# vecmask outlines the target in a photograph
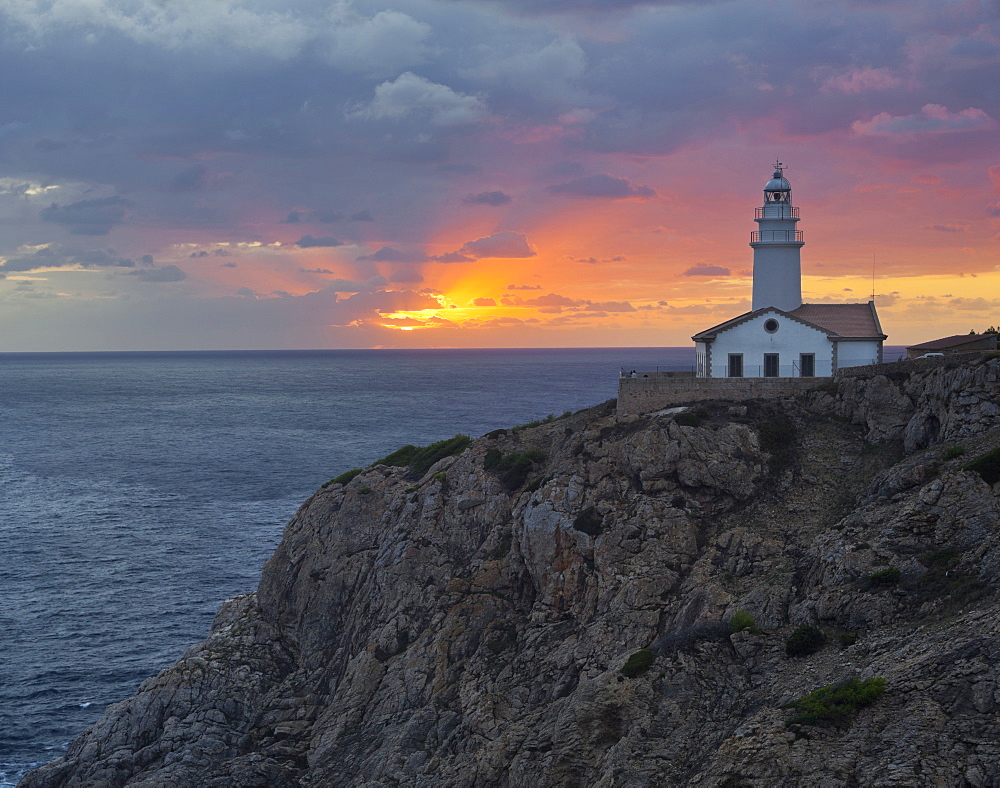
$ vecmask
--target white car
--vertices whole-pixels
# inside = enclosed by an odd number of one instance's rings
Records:
[[[919,359],[926,359],[931,358],[944,357],[944,354],[939,352],[929,352],[917,357]]]

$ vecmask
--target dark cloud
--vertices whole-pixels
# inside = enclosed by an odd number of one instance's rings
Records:
[[[608,199],[612,200],[625,199],[650,199],[657,194],[651,187],[634,183],[627,178],[601,173],[575,179],[564,183],[551,186],[547,189],[549,193],[561,196],[590,199]]]
[[[486,297],[478,297],[473,300],[473,305],[479,307],[493,307],[497,306],[497,302],[494,298]]]
[[[356,222],[373,222],[374,218],[370,210],[365,209],[355,213],[350,216],[350,220]]]
[[[440,172],[449,174],[464,175],[476,174],[481,172],[481,168],[471,163],[450,163],[446,164],[439,164],[436,169]]]
[[[321,223],[325,224],[334,223],[342,219],[344,215],[331,211],[292,211],[279,223],[286,224],[313,223]]]
[[[466,204],[483,205],[497,207],[510,203],[513,198],[501,191],[490,191],[469,195],[462,201]]]
[[[730,269],[724,267],[713,265],[702,264],[687,269],[683,273],[684,276],[728,276],[731,274]]]
[[[463,255],[475,258],[522,258],[535,256],[536,252],[530,247],[524,234],[508,230],[502,230],[490,235],[465,243],[458,252]]]
[[[238,264],[234,262],[228,262],[221,264],[220,267],[230,268],[234,268],[238,267]]]
[[[84,200],[62,206],[54,203],[41,211],[40,217],[42,221],[64,225],[68,227],[71,233],[81,235],[107,235],[114,226],[120,224],[126,219],[128,203],[119,196],[100,199]]]
[[[86,268],[104,267],[135,268],[135,260],[118,256],[114,249],[98,250],[82,250],[54,245],[39,249],[26,256],[9,258],[2,265],[3,270],[23,272],[51,268],[79,267]]]
[[[333,275],[335,272],[329,269],[323,268],[306,269],[300,268],[299,271],[301,273],[318,274],[327,275]]]
[[[543,286],[539,285],[526,285],[508,284],[506,290],[541,290]]]
[[[201,164],[196,164],[178,173],[172,178],[169,186],[170,190],[177,192],[195,192],[205,190],[210,186],[212,179],[211,172],[208,167]]]
[[[133,272],[140,281],[150,283],[169,283],[181,281],[187,278],[186,273],[181,269],[175,265],[170,264],[162,267],[150,269],[140,270]]]
[[[423,262],[428,258],[421,251],[403,251],[390,246],[382,246],[372,254],[359,256],[357,260],[363,262],[367,261],[376,262],[395,262],[416,263]]]
[[[525,304],[547,307],[560,307],[564,306],[569,307],[575,306],[579,303],[575,300],[555,293],[549,293],[549,294],[530,299],[524,301]]]
[[[304,235],[299,240],[294,242],[295,245],[301,248],[330,247],[344,246],[343,242],[331,236],[315,237],[311,235]]]
[[[444,263],[458,263],[473,262],[476,258],[454,251],[432,258],[434,261]]]

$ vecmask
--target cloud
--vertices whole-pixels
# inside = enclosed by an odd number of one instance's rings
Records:
[[[601,173],[575,179],[564,183],[549,186],[547,190],[552,194],[576,198],[617,200],[622,199],[634,199],[645,200],[656,196],[656,192],[648,186],[635,184],[627,178]]]
[[[298,272],[303,273],[325,275],[333,275],[335,272],[329,269],[324,268],[320,268],[308,269],[300,268]]]
[[[138,270],[133,273],[137,276],[140,281],[150,283],[168,283],[181,281],[187,278],[186,273],[181,269],[175,265],[172,264],[157,268]]]
[[[368,255],[363,255],[356,258],[359,262],[385,262],[418,263],[426,261],[429,258],[420,250],[403,251],[391,246],[382,246],[372,254]]]
[[[295,245],[301,248],[330,247],[335,247],[345,245],[340,241],[332,236],[314,237],[311,235],[304,235],[299,240],[294,242]]]
[[[417,271],[412,269],[401,269],[388,278],[390,282],[399,283],[419,283],[424,281],[424,277]]]
[[[727,276],[731,275],[730,269],[724,267],[713,265],[702,264],[690,268],[684,271],[682,275],[687,276]]]
[[[476,258],[460,253],[462,252],[455,251],[453,252],[449,252],[442,255],[430,258],[437,262],[444,263],[456,263],[473,262]]]
[[[458,253],[471,258],[523,258],[535,256],[536,252],[530,247],[524,234],[508,230],[502,230],[490,235],[468,242],[462,246]]]
[[[637,309],[628,302],[618,302],[614,301],[600,302],[591,302],[589,301],[584,304],[588,310],[597,310],[605,312],[633,312]]]
[[[986,209],[986,215],[993,217],[1000,217],[1000,202],[996,202],[987,204]]]
[[[902,84],[900,79],[888,68],[874,68],[868,67],[850,70],[827,78],[820,87],[820,92],[839,92],[844,94],[853,95],[876,90],[887,90],[897,88]]]
[[[479,307],[493,307],[497,306],[497,302],[494,298],[484,297],[478,297],[473,300],[473,305]]]
[[[120,197],[114,197],[86,200],[60,206],[56,202],[41,211],[40,218],[44,222],[66,225],[72,234],[85,235],[107,235],[114,226],[120,224],[126,219],[128,203]]]
[[[501,191],[490,191],[468,195],[462,202],[466,204],[483,205],[496,207],[510,203],[513,198]]]
[[[526,285],[508,284],[506,290],[520,290],[524,291],[529,290],[539,290],[543,289],[541,285]]]
[[[879,113],[867,121],[856,120],[851,127],[854,132],[861,135],[883,137],[894,139],[912,139],[919,135],[930,134],[946,134],[964,132],[990,130],[996,128],[997,122],[981,109],[972,107],[953,113],[940,104],[925,104],[918,113],[901,116],[894,116],[886,112]]]
[[[8,258],[2,265],[3,270],[22,272],[44,269],[113,267],[120,268],[134,268],[136,264],[133,259],[119,256],[113,249],[101,249],[84,250],[56,245],[50,245],[36,250],[25,256]]]
[[[352,119],[399,121],[412,115],[426,120],[433,126],[447,127],[474,124],[486,116],[486,106],[480,98],[460,93],[445,85],[436,83],[407,71],[391,82],[386,81],[376,87],[374,99],[366,106],[347,113]]]
[[[399,73],[402,69],[425,62],[428,52],[427,40],[432,31],[431,26],[399,11],[382,10],[369,19],[360,19],[348,11],[342,12],[338,25],[331,30],[329,48],[324,54],[325,59],[335,67],[373,77],[383,77]]]
[[[194,192],[206,190],[212,183],[212,174],[207,166],[200,164],[196,164],[176,174],[170,181],[169,190],[176,192]]]
[[[578,302],[576,300],[554,293],[549,294],[530,299],[524,301],[525,304],[548,307],[559,306],[564,306],[569,307],[576,306]]]
[[[374,218],[369,209],[365,209],[355,213],[350,216],[350,220],[356,222],[373,222]]]
[[[333,223],[338,221],[343,218],[342,214],[330,211],[300,211],[296,210],[289,213],[286,218],[279,222],[285,224],[314,223]]]
[[[961,224],[934,224],[930,225],[925,225],[925,229],[928,229],[940,232],[954,233],[963,232],[969,229],[969,225]]]

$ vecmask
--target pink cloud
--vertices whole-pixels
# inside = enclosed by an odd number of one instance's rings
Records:
[[[886,112],[879,113],[867,121],[855,121],[851,127],[854,132],[861,135],[883,137],[897,139],[912,139],[918,135],[929,134],[942,134],[962,132],[991,130],[997,126],[996,121],[980,109],[971,107],[954,113],[940,104],[925,104],[918,113],[901,116],[894,116]]]
[[[820,87],[820,92],[838,92],[850,95],[876,90],[883,90],[895,88],[901,86],[901,80],[895,76],[888,69],[867,67],[850,71],[830,77]]]

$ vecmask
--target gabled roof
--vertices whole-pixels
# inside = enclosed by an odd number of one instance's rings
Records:
[[[962,334],[934,340],[907,347],[907,350],[934,350],[951,348],[974,342],[980,342],[985,338],[996,335],[970,334]]]
[[[715,339],[718,334],[750,320],[767,312],[777,313],[825,333],[832,339],[879,339],[883,340],[887,338],[882,332],[873,302],[866,303],[834,304],[803,304],[796,309],[786,312],[775,307],[767,307],[746,313],[698,333],[691,338],[695,341],[710,341]]]
[[[821,304],[804,304],[788,313],[792,316],[813,324],[818,325],[840,338],[886,339],[881,329],[873,302],[865,303]]]

